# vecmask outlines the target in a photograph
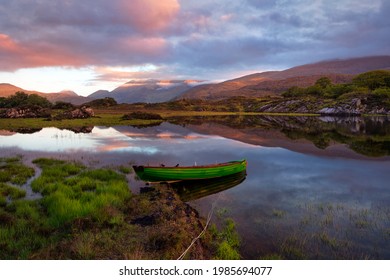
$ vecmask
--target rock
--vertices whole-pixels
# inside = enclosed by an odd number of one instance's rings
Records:
[[[25,107],[11,108],[6,110],[1,113],[0,116],[2,118],[46,118],[51,116],[50,111],[49,109],[40,107],[41,106],[27,106],[29,107]]]
[[[95,114],[92,108],[86,106],[82,106],[82,107],[67,111],[55,117],[55,119],[83,119],[93,117],[95,116]]]

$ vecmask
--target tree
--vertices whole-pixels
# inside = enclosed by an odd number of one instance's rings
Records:
[[[331,82],[330,78],[326,77],[322,77],[316,81],[315,85],[321,87],[323,89],[324,89],[331,86],[332,84],[332,80]]]
[[[48,101],[48,99],[44,97],[42,97],[36,94],[32,94],[30,95],[29,95],[24,105],[30,106],[34,105],[39,106],[45,108],[50,108],[52,105],[50,101]]]
[[[5,107],[6,103],[6,98],[4,97],[0,97],[0,108],[5,108],[6,106]]]
[[[49,108],[53,105],[44,97],[42,97],[36,94],[33,94],[29,95],[25,93],[20,91],[21,92],[16,92],[15,94],[10,96],[6,98],[1,101],[1,105],[0,107],[9,108],[19,107],[24,106],[38,106],[44,108]]]
[[[20,106],[24,104],[28,98],[28,94],[27,94],[23,92],[18,91],[13,95],[9,96],[6,101],[6,107],[12,108],[10,107],[16,107]]]

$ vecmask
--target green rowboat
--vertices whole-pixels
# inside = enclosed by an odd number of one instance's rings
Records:
[[[232,161],[224,163],[196,166],[191,166],[181,167],[177,166],[173,167],[157,166],[133,166],[133,168],[141,180],[154,182],[163,181],[189,180],[206,179],[216,178],[226,176],[245,171],[246,170],[247,160],[241,160],[239,161]]]

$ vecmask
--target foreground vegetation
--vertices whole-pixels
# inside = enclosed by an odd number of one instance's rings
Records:
[[[166,188],[147,188],[141,194],[135,195],[130,192],[124,173],[128,173],[129,169],[123,166],[112,169],[91,169],[77,162],[68,162],[54,159],[40,158],[33,161],[34,168],[22,163],[22,158],[0,158],[0,259],[176,259],[186,250],[192,239],[202,231],[204,224],[196,211],[180,200],[173,190]],[[234,223],[230,222],[222,231],[217,230],[209,231],[187,252],[185,259],[238,258],[239,254],[229,244],[229,236],[234,235]],[[25,187],[31,187],[34,192],[38,192],[43,196],[39,199],[31,200],[26,197]],[[30,182],[28,180],[34,176],[36,168],[42,169],[41,175]]]

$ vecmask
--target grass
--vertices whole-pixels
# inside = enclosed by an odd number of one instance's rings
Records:
[[[80,163],[40,157],[32,162],[42,170],[41,175],[30,182],[33,190],[42,194],[42,198],[31,200],[22,199],[23,193],[16,187],[7,182],[0,182],[0,259],[123,259],[127,258],[138,259],[176,259],[187,247],[191,242],[192,238],[202,230],[199,218],[194,210],[180,200],[173,190],[167,188],[154,190],[145,194],[131,195],[125,175],[116,168],[112,169],[103,168],[97,169],[88,168]],[[208,234],[206,239],[194,246],[185,258],[198,259],[210,258],[207,247]],[[23,165],[18,158],[2,159],[2,168],[14,164]],[[233,239],[225,233],[225,238]],[[145,223],[149,218],[150,222]]]
[[[32,177],[36,173],[34,169],[23,164],[20,157],[15,157],[11,158],[0,158],[0,182],[5,183],[9,183],[17,185],[22,185],[26,183],[28,179]]]
[[[124,104],[112,107],[108,109],[95,109],[95,113],[96,117],[84,119],[47,120],[43,118],[0,119],[0,129],[11,130],[16,130],[22,128],[32,128],[30,129],[49,127],[66,128],[96,126],[104,126],[127,125],[139,126],[156,124],[160,124],[162,120],[141,120],[143,119],[125,120],[122,119],[123,115],[132,111],[134,106]],[[198,111],[184,110],[178,111],[153,109],[153,110],[141,108],[140,111],[157,113],[165,119],[173,117],[189,116],[187,117],[196,116],[218,116],[241,115],[260,115],[283,116],[318,116],[318,114],[283,113],[262,113],[240,112],[230,112]]]
[[[157,124],[161,123],[161,120],[122,120],[120,115],[113,112],[109,114],[101,114],[97,117],[85,119],[54,120],[48,121],[43,118],[31,118],[9,119],[0,119],[0,129],[11,130],[11,131],[23,128],[42,128],[46,127],[69,128],[79,127],[100,126],[130,125],[138,126],[143,125]]]
[[[0,215],[0,259],[22,259],[27,258],[31,251],[43,245],[49,239],[42,235],[37,233],[38,228],[44,233],[41,216],[39,204],[35,201],[22,200],[25,196],[26,192],[17,186],[25,184],[35,173],[34,169],[23,164],[20,157],[15,157],[11,158],[1,158],[0,161]]]
[[[236,230],[236,225],[234,221],[230,218],[226,218],[222,227],[219,231],[214,223],[211,227],[210,231],[214,237],[215,249],[215,254],[214,259],[225,260],[238,260],[242,258],[239,252],[240,244],[240,238]]]
[[[125,174],[129,174],[133,172],[133,169],[131,167],[120,165],[122,166],[118,166],[118,170],[122,173]]]
[[[42,168],[42,173],[40,177],[34,180],[31,184],[34,191],[38,191],[45,195],[42,201],[42,205],[47,209],[49,222],[53,227],[60,227],[79,218],[90,217],[101,223],[111,219],[105,212],[106,208],[111,207],[118,208],[123,207],[125,200],[131,196],[129,190],[125,177],[112,170],[105,169],[85,170],[85,167],[78,163],[61,161],[52,159],[38,159],[33,161]]]
[[[26,191],[21,189],[4,183],[0,183],[0,195],[2,195],[4,197],[8,197],[14,200],[15,199],[17,199],[25,197],[26,193]]]

